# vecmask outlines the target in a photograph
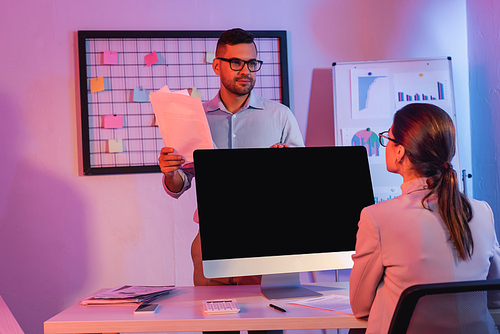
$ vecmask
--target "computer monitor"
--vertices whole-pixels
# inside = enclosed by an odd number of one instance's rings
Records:
[[[351,256],[354,252],[359,219],[362,208],[374,203],[374,199],[366,149],[360,146],[354,147],[328,147],[198,150],[194,152],[195,174],[204,276],[210,278],[262,275],[261,291],[270,299],[302,297],[315,295],[313,291],[307,290],[300,285],[299,272],[352,268]]]

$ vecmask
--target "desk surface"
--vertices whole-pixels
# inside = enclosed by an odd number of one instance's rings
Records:
[[[239,286],[178,287],[169,294],[155,301],[161,306],[156,314],[134,315],[133,311],[138,305],[100,306],[83,306],[77,303],[44,323],[44,333],[119,333],[142,332],[170,332],[224,330],[266,330],[299,329],[354,328],[366,328],[366,321],[357,319],[353,316],[329,311],[294,305],[287,303],[298,299],[269,300],[261,294],[259,285]],[[241,310],[238,314],[224,315],[205,315],[202,306],[202,300],[236,298]],[[348,282],[339,283],[320,283],[307,285],[308,288],[321,292],[325,295],[333,294],[348,295]],[[269,307],[270,302],[286,309],[286,313],[280,312]]]

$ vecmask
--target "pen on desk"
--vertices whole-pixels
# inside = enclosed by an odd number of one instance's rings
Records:
[[[269,304],[269,308],[270,307],[279,311],[283,312],[287,312],[286,310],[280,307],[273,304]]]

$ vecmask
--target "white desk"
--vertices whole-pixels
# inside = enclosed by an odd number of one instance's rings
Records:
[[[240,286],[178,287],[168,295],[154,301],[162,306],[156,314],[133,315],[133,311],[138,305],[102,306],[83,306],[77,303],[44,323],[44,333],[112,333],[149,332],[168,332],[228,330],[270,330],[303,329],[348,328],[366,328],[366,321],[357,319],[351,315],[345,315],[329,311],[288,304],[288,302],[296,299],[270,301],[260,293],[260,286],[256,285]],[[204,315],[201,301],[221,298],[236,298],[241,310],[238,314],[226,315]],[[308,285],[307,287],[325,294],[348,295],[348,282],[339,283],[320,283]],[[271,302],[286,309],[288,312],[284,313],[273,309],[268,306]]]

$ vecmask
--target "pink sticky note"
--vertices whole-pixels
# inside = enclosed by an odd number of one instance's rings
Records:
[[[150,66],[158,62],[158,58],[156,52],[156,51],[151,52],[153,53],[148,54],[145,56],[146,66]]]
[[[105,115],[107,116],[103,116],[103,127],[108,129],[115,128],[123,128],[123,116],[121,115]]]
[[[116,65],[118,61],[117,54],[117,52],[115,51],[104,51],[103,54],[103,64],[105,64]]]

